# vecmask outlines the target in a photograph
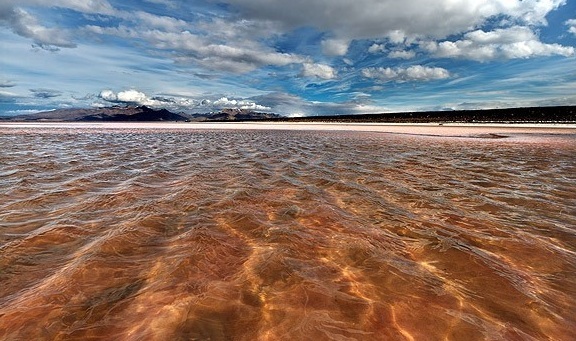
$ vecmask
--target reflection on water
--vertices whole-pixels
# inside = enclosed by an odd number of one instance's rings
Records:
[[[280,340],[297,339],[334,340],[485,340],[576,339],[576,139],[574,135],[529,137],[513,136],[501,139],[430,137],[395,134],[298,131],[212,131],[3,129],[0,135],[0,340],[76,339],[95,340]]]

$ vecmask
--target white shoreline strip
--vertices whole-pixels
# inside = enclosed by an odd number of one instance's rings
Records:
[[[443,135],[448,136],[490,133],[495,134],[518,133],[528,133],[576,134],[576,124],[552,123],[548,124],[496,123],[447,123],[440,125],[436,123],[415,123],[411,124],[399,123],[330,123],[314,122],[310,123],[298,122],[291,123],[279,122],[195,122],[188,123],[182,122],[1,122],[0,128],[4,128],[81,129],[174,129],[207,130],[300,130],[311,131],[315,130],[330,131],[349,131],[372,132],[405,133],[419,135]]]

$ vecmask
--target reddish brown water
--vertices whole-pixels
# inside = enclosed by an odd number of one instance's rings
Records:
[[[0,340],[82,339],[90,340],[575,340],[576,332],[576,134],[515,134],[497,140],[488,134],[471,138],[360,132],[295,131],[255,131],[0,128]]]

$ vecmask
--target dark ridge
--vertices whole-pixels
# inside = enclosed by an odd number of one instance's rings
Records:
[[[188,115],[184,113],[174,113],[166,109],[155,109],[145,106],[132,107],[114,106],[114,107],[80,109],[61,109],[31,114],[7,117],[0,117],[0,120],[32,122],[30,121],[43,122],[145,122],[170,121],[245,121],[271,119],[280,118],[278,114],[256,112],[244,109],[225,109],[218,112]]]
[[[318,116],[274,119],[270,121],[283,122],[323,122],[346,123],[460,123],[503,123],[507,122],[544,123],[554,122],[571,123],[576,123],[576,106],[556,106],[552,107],[535,107],[519,108],[497,109],[473,110],[451,111],[417,112],[348,115]]]
[[[173,113],[165,109],[154,109],[144,106],[135,108],[140,110],[137,110],[133,112],[121,113],[114,113],[113,115],[98,113],[84,116],[76,120],[77,121],[91,122],[98,121],[109,121],[116,122],[129,121],[139,122],[162,121],[185,121],[189,118],[180,114]]]
[[[266,113],[256,112],[251,110],[245,109],[224,109],[220,111],[212,113],[206,113],[202,114],[198,113],[190,115],[192,121],[242,121],[265,120],[279,119],[282,117],[280,115],[272,113]]]
[[[9,117],[0,117],[1,120],[18,121],[58,122],[94,122],[117,121],[137,121],[141,122],[150,121],[185,121],[189,118],[183,114],[176,114],[164,109],[153,109],[146,106],[142,106],[134,107],[130,106],[126,107],[114,106],[115,107],[79,109],[62,109],[32,114]]]
[[[533,107],[519,108],[449,111],[384,113],[378,114],[334,115],[314,116],[291,118],[272,113],[262,113],[244,109],[224,109],[218,112],[188,114],[171,112],[165,109],[155,109],[144,106],[135,107],[131,106],[126,107],[114,106],[115,107],[79,109],[61,109],[33,114],[5,117],[0,117],[0,120],[8,121],[69,122],[147,122],[162,121],[231,122],[252,121],[256,120],[270,122],[305,122],[348,123],[443,123],[569,123],[576,123],[576,106]]]

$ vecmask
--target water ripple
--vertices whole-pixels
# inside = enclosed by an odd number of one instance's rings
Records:
[[[0,338],[7,340],[50,339],[136,340],[143,339],[281,340],[290,339],[349,340],[385,339],[394,340],[576,339],[576,178],[576,136],[506,134],[506,138],[450,137],[396,134],[313,131],[102,129],[4,129],[0,130],[0,296]]]

